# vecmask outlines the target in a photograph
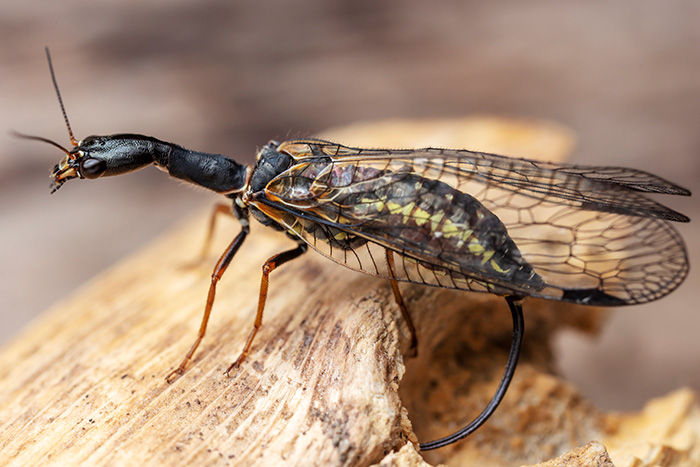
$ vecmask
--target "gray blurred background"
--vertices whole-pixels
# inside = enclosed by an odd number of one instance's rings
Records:
[[[75,0],[38,4],[13,0],[0,4],[0,258],[0,342],[6,342],[23,325],[102,270],[147,243],[187,215],[215,202],[211,195],[184,188],[154,169],[129,176],[67,185],[50,197],[48,171],[62,156],[56,149],[12,138],[9,129],[40,135],[68,145],[67,135],[49,77],[43,47],[49,45],[75,137],[122,132],[144,133],[200,150],[227,154],[251,163],[256,148],[270,139],[310,135],[325,128],[362,120],[464,116],[475,113],[551,119],[573,127],[580,141],[572,160],[579,163],[632,166],[669,178],[697,193],[694,198],[662,200],[695,219],[691,224],[677,226],[687,240],[693,268],[687,282],[674,294],[653,304],[617,310],[598,340],[567,333],[558,340],[561,371],[599,405],[606,408],[636,409],[647,399],[686,384],[700,390],[700,324],[698,283],[700,212],[700,3],[696,0],[621,0],[616,2],[537,0],[525,2],[316,0],[282,1],[156,1],[84,2]],[[197,252],[176,252],[188,260]]]

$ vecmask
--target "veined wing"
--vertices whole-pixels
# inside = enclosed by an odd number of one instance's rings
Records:
[[[330,144],[318,147],[305,143],[312,153],[295,157],[298,163],[277,177],[255,198],[254,205],[308,242],[312,247],[343,265],[370,274],[423,284],[504,294],[527,295],[592,304],[615,305],[639,303],[657,299],[675,289],[688,273],[687,258],[682,240],[667,220],[688,219],[646,197],[643,191],[688,193],[659,178],[638,171],[558,165],[462,151],[446,150],[358,150]],[[395,272],[387,271],[384,250],[390,250],[400,257]]]
[[[399,168],[403,164],[410,170],[424,177],[454,183],[457,190],[472,180],[479,181],[485,185],[498,185],[500,189],[513,191],[536,198],[558,198],[560,202],[593,210],[660,218],[681,222],[689,222],[688,217],[645,197],[628,198],[625,193],[632,191],[690,196],[688,190],[653,174],[631,168],[586,166],[556,163],[503,156],[466,150],[430,148],[416,149],[372,149],[354,148],[319,140],[296,140],[282,143],[278,150],[288,152],[299,162],[311,163],[315,160],[323,160],[329,157],[333,161],[362,165],[381,166],[391,161],[392,169]]]

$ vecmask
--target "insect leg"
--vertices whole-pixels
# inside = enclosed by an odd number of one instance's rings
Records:
[[[230,371],[238,367],[245,358],[249,351],[253,341],[258,331],[262,324],[263,313],[266,301],[269,279],[269,274],[279,266],[298,257],[307,251],[308,247],[306,243],[298,243],[296,248],[274,255],[265,262],[262,268],[262,275],[257,312],[253,328],[247,340],[243,350],[235,362],[228,367],[225,372],[228,376]]]
[[[247,219],[241,219],[242,230],[232,241],[218,261],[214,269],[209,290],[202,320],[197,338],[181,363],[177,369],[173,371],[166,377],[166,381],[170,383],[179,376],[183,374],[184,370],[203,338],[205,334],[209,318],[214,301],[216,290],[216,286],[219,281],[249,232],[249,227]]]
[[[392,288],[396,302],[409,329],[411,336],[411,340],[410,353],[413,357],[417,356],[417,346],[418,344],[416,330],[409,314],[404,304],[397,281],[394,278],[396,277],[395,270],[395,265],[392,251],[385,248],[385,255]]]
[[[234,215],[230,203],[217,203],[212,211],[206,235],[200,255],[200,260],[204,260],[210,248],[214,233],[217,219],[221,214],[232,216]]]
[[[466,426],[460,430],[446,437],[429,442],[420,444],[420,450],[425,451],[443,447],[462,439],[471,434],[483,424],[494,412],[502,400],[513,377],[515,369],[517,365],[524,329],[524,322],[522,312],[522,297],[506,296],[505,298],[509,306],[512,315],[513,323],[513,334],[509,356],[503,376],[499,385],[491,400],[484,410],[471,422]]]

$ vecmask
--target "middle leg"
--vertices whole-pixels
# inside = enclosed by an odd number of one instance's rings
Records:
[[[225,372],[228,376],[230,371],[236,368],[242,363],[249,351],[253,341],[258,331],[262,324],[263,313],[267,296],[269,280],[269,274],[278,267],[285,263],[295,259],[307,251],[308,247],[306,243],[299,242],[296,248],[274,255],[265,262],[262,269],[262,275],[257,312],[253,328],[247,340],[243,350],[235,362],[228,367]]]

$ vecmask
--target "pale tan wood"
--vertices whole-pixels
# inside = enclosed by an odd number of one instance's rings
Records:
[[[230,378],[221,374],[240,352],[253,323],[263,261],[294,244],[282,235],[257,225],[220,283],[208,333],[184,376],[169,385],[163,380],[189,349],[198,329],[215,254],[195,268],[186,267],[200,249],[209,213],[203,213],[98,277],[47,312],[2,349],[0,373],[0,463],[7,465],[364,465],[425,465],[438,462],[509,465],[542,461],[597,439],[615,436],[623,422],[599,412],[570,386],[551,375],[550,334],[567,325],[594,332],[602,317],[598,310],[533,300],[526,303],[526,338],[522,362],[510,391],[496,415],[470,439],[433,453],[417,453],[413,443],[446,435],[472,419],[491,397],[505,364],[511,329],[510,316],[502,298],[402,284],[404,298],[418,330],[419,357],[404,360],[409,338],[388,282],[349,271],[312,252],[272,272],[264,322],[247,360]],[[375,123],[329,132],[344,143],[380,146],[457,146],[506,153],[516,144],[520,155],[560,159],[572,146],[571,132],[554,124],[484,118],[454,120]],[[220,222],[212,251],[221,251],[239,229],[234,220]],[[687,414],[698,406],[686,400]]]
[[[603,445],[597,442],[591,442],[579,448],[575,449],[556,458],[530,467],[559,467],[563,466],[572,467],[615,467],[607,451]]]

